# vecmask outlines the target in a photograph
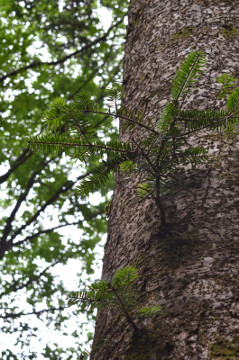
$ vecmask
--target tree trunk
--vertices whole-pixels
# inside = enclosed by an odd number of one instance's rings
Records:
[[[239,150],[238,137],[228,140],[214,132],[203,131],[191,140],[209,148],[210,158],[208,162],[195,170],[188,171],[173,184],[171,191],[163,200],[168,226],[162,227],[160,223],[160,214],[155,204],[149,200],[139,200],[136,193],[137,177],[121,174],[117,176],[111,208],[103,268],[103,279],[110,279],[117,269],[131,264],[138,268],[140,279],[137,284],[138,302],[144,304],[161,304],[164,313],[153,320],[145,320],[140,324],[147,332],[135,337],[126,322],[109,309],[100,313],[97,320],[94,347],[101,338],[107,339],[97,352],[91,354],[91,360],[150,359],[148,360],[239,359],[239,293],[238,281],[239,259],[239,225],[238,220],[239,198]],[[197,49],[205,51],[208,58],[205,75],[200,83],[200,87],[193,91],[189,102],[191,107],[205,109],[212,103],[216,92],[215,79],[225,71],[238,77],[239,30],[238,23],[239,1],[177,0],[162,1],[156,0],[139,0],[131,2],[129,9],[129,20],[126,43],[124,69],[124,106],[132,110],[139,110],[145,114],[145,119],[150,118],[157,120],[162,109],[169,99],[171,81],[178,66],[187,54]],[[125,142],[131,135],[128,130],[120,135]],[[134,136],[141,136],[136,130]]]

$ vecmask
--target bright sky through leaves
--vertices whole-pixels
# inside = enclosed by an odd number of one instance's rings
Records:
[[[1,214],[0,227],[2,234],[0,241],[1,264],[0,297],[1,301],[0,316],[3,322],[0,346],[0,358],[4,360],[13,359],[45,358],[63,360],[69,357],[73,359],[80,353],[83,331],[85,339],[86,331],[82,329],[79,312],[72,313],[72,309],[66,310],[55,310],[66,306],[65,298],[68,289],[79,284],[79,280],[92,276],[93,262],[103,255],[94,255],[101,250],[97,244],[106,230],[106,221],[104,213],[104,204],[96,205],[96,195],[92,195],[90,199],[81,199],[75,190],[78,181],[77,177],[84,177],[84,172],[92,170],[90,163],[83,167],[74,159],[51,158],[46,155],[31,153],[26,150],[24,140],[26,136],[42,131],[44,112],[53,98],[61,96],[71,101],[72,97],[83,89],[88,90],[97,101],[102,102],[106,88],[121,77],[122,65],[122,46],[125,27],[123,18],[127,8],[127,1],[113,1],[103,0],[99,2],[109,8],[103,12],[97,9],[95,1],[89,1],[90,6],[83,1],[61,1],[58,8],[58,1],[41,0],[36,2],[28,0],[18,2],[14,0],[4,1],[0,0],[0,40],[2,44],[0,51],[0,98],[1,108],[0,129],[1,141],[0,170],[1,191],[5,192],[1,199]],[[114,137],[114,131],[106,126],[101,136]],[[49,342],[49,348],[45,347],[45,340],[40,341],[42,324],[46,326],[43,337]],[[58,336],[56,348],[50,339],[49,330]],[[18,337],[17,344],[8,345],[4,333],[9,334],[12,343]],[[68,336],[73,349],[63,350]],[[104,22],[103,29],[96,17],[96,12],[100,13],[100,17]],[[105,199],[106,189],[101,193],[101,199]],[[65,265],[70,264],[70,270],[66,270]],[[27,300],[27,305],[23,305],[23,299]],[[96,157],[91,162],[100,161]],[[29,312],[36,315],[24,315]],[[99,271],[95,276],[99,278]]]

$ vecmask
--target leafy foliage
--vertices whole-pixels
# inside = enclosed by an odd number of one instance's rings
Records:
[[[177,71],[172,83],[172,101],[166,105],[155,127],[151,127],[151,120],[146,122],[140,112],[134,113],[119,106],[120,93],[119,89],[112,89],[108,100],[113,104],[113,112],[109,108],[108,112],[98,109],[86,95],[78,96],[71,106],[74,110],[68,110],[67,105],[61,110],[62,104],[53,103],[52,122],[57,121],[53,128],[59,127],[59,118],[64,120],[62,126],[69,126],[69,133],[72,138],[64,138],[60,139],[59,135],[52,135],[48,133],[39,137],[30,137],[27,142],[33,149],[36,145],[43,150],[47,150],[54,153],[55,149],[73,152],[76,157],[83,161],[89,161],[89,155],[99,153],[105,158],[100,165],[92,169],[92,173],[88,178],[83,180],[79,188],[82,194],[87,195],[94,190],[106,186],[110,173],[119,170],[123,171],[136,172],[143,175],[145,182],[138,184],[137,192],[140,197],[151,197],[156,203],[161,213],[161,226],[166,224],[165,212],[162,201],[162,197],[168,190],[168,185],[178,172],[187,166],[194,168],[208,158],[206,148],[188,145],[188,136],[203,129],[210,129],[231,134],[238,123],[239,113],[239,88],[235,88],[235,79],[228,75],[223,75],[217,80],[222,86],[215,100],[227,99],[226,106],[228,110],[217,108],[215,101],[213,108],[204,110],[194,109],[185,109],[184,104],[187,97],[198,82],[203,73],[203,68],[206,62],[206,55],[201,51],[195,51],[188,55]],[[97,113],[105,116],[103,123],[110,115],[113,119],[118,118],[122,121],[123,126],[129,130],[137,128],[144,132],[143,136],[139,136],[139,140],[131,139],[127,144],[118,142],[99,143],[96,139],[94,133],[95,126],[94,117]],[[93,116],[89,119],[84,117],[89,114]],[[78,135],[74,133],[76,127]],[[78,143],[73,139],[78,138]]]
[[[62,159],[62,150],[53,154],[32,152],[21,139],[31,134],[38,135],[43,132],[42,114],[51,100],[57,98],[63,117],[55,123],[56,127],[48,129],[55,135],[60,131],[63,137],[67,135],[68,128],[61,127],[68,115],[64,110],[64,104],[68,105],[77,94],[84,89],[89,91],[93,100],[101,107],[109,84],[121,78],[122,46],[125,28],[124,19],[128,2],[123,0],[119,2],[119,9],[107,4],[108,9],[112,15],[112,21],[107,30],[103,27],[98,14],[98,4],[95,0],[86,1],[48,1],[44,0],[34,1],[0,1],[1,42],[0,59],[0,95],[1,111],[0,124],[1,150],[0,154],[1,170],[0,180],[1,186],[0,252],[1,266],[0,314],[2,334],[0,341],[0,358],[4,360],[15,358],[20,359],[40,358],[41,354],[34,352],[32,342],[37,337],[40,343],[42,337],[42,347],[48,341],[44,356],[51,359],[75,358],[82,343],[82,329],[78,319],[78,309],[67,307],[64,301],[64,295],[68,289],[66,281],[62,282],[58,275],[61,268],[69,263],[77,264],[70,278],[78,273],[78,277],[89,277],[93,271],[92,265],[95,257],[95,247],[107,229],[104,214],[104,198],[101,205],[93,206],[84,196],[80,197],[75,191],[78,182],[83,180],[91,171],[93,166],[98,166],[101,160],[101,154],[96,152],[88,156],[89,162],[82,165],[69,158]],[[64,335],[64,327],[74,323],[78,335],[73,337],[75,344],[66,351],[60,345],[53,345],[43,333],[49,328],[58,330],[67,341],[72,342],[71,335]],[[102,126],[102,131],[112,141],[116,140],[115,131],[105,122]],[[104,197],[112,185],[112,179],[101,192]],[[101,121],[101,115],[94,115],[95,124]],[[12,342],[10,344],[6,337],[8,333]],[[102,133],[97,139],[101,141],[103,137]]]

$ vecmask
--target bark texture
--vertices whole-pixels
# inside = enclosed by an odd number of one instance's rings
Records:
[[[123,359],[150,360],[239,359],[239,224],[238,220],[239,198],[239,144],[237,135],[229,141],[212,132],[202,132],[191,140],[205,145],[210,150],[210,160],[196,170],[186,172],[172,188],[172,192],[163,199],[169,225],[165,228],[160,227],[160,216],[154,203],[148,200],[139,201],[136,192],[136,186],[138,179],[120,174],[117,177],[110,215],[103,269],[103,279],[110,279],[118,268],[133,264],[138,268],[140,276],[137,286],[138,300],[143,304],[161,304],[165,314],[143,323],[148,335],[134,337],[131,330],[124,320],[108,309],[98,316],[94,344],[102,337],[108,337],[108,341],[95,353],[90,356],[92,360],[118,360]],[[206,109],[212,101],[215,90],[215,78],[226,71],[238,77],[239,71],[238,55],[239,51],[239,1],[199,0],[136,0],[131,2],[129,9],[129,23],[127,33],[124,69],[124,105],[132,110],[139,109],[146,117],[156,119],[169,98],[171,82],[177,67],[189,52],[197,49],[204,50],[209,57],[205,75],[201,82],[201,90],[197,89],[190,95],[194,107]],[[121,138],[126,141],[132,134],[121,132]]]

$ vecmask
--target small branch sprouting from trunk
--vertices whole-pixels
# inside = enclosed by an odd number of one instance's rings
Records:
[[[109,283],[108,285],[117,298],[119,302],[124,313],[128,323],[131,325],[134,330],[135,333],[138,333],[140,329],[138,327],[133,320],[126,308],[122,300],[119,295],[117,290],[113,285]]]
[[[160,187],[160,178],[158,175],[156,178],[155,185],[156,191],[156,195],[155,200],[158,207],[160,211],[161,221],[161,226],[165,226],[166,224],[166,216],[164,207],[161,200]]]

